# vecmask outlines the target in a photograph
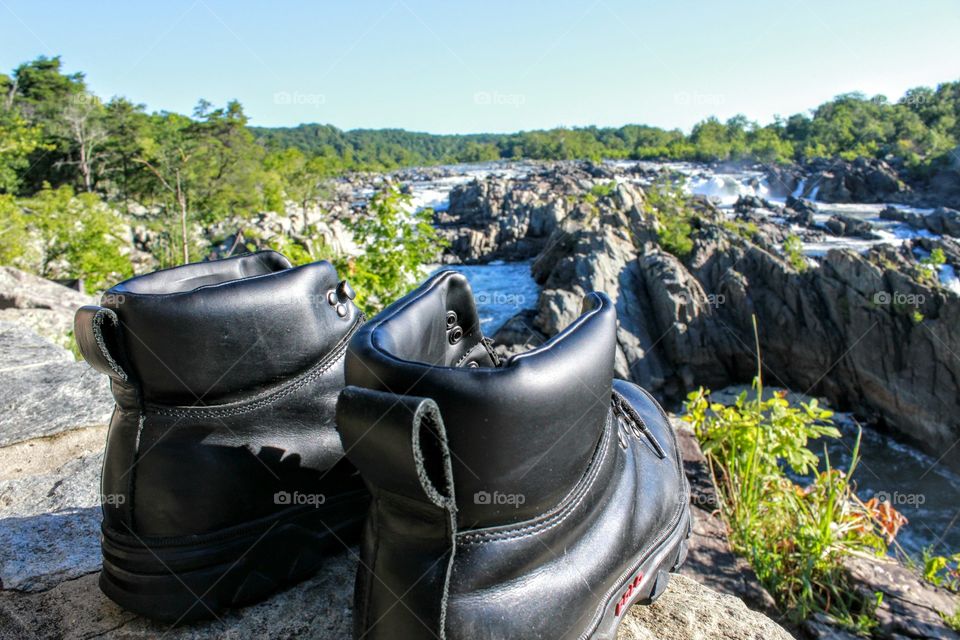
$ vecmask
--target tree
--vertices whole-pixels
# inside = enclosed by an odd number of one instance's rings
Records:
[[[15,112],[0,109],[0,192],[14,193],[20,185],[20,172],[29,166],[29,156],[37,149],[44,148],[40,127],[30,125]]]
[[[154,189],[172,200],[172,206],[168,203],[167,208],[173,208],[177,212],[179,219],[181,256],[184,264],[188,262],[190,257],[188,235],[189,203],[188,192],[192,183],[192,162],[197,149],[197,142],[189,133],[192,123],[189,119],[179,115],[166,113],[154,121],[150,137],[144,141],[142,153],[133,159],[142,166],[156,179]]]
[[[316,203],[328,190],[327,181],[341,172],[336,156],[326,155],[306,156],[296,148],[289,148],[281,151],[268,154],[264,162],[266,169],[276,174],[285,197],[297,203],[301,210],[302,233],[306,233],[308,229],[307,213],[310,205]]]
[[[147,190],[147,182],[152,178],[137,159],[144,156],[144,140],[148,135],[151,124],[150,117],[144,112],[144,106],[135,104],[123,98],[115,98],[105,105],[104,122],[107,132],[104,148],[104,176],[108,180],[107,191],[108,196],[114,196],[121,201],[128,212],[131,199]]]
[[[36,60],[19,65],[5,83],[5,109],[19,114],[29,125],[39,127],[43,144],[37,146],[30,154],[26,171],[20,174],[20,182],[31,192],[41,189],[44,183],[59,184],[81,184],[82,178],[77,170],[78,152],[74,145],[75,137],[64,120],[64,115],[75,101],[88,99],[88,94],[82,73],[63,74],[61,59],[57,57],[49,58],[40,55]]]
[[[103,105],[97,97],[88,93],[78,93],[68,100],[63,110],[58,131],[70,143],[63,145],[70,155],[70,159],[61,161],[65,164],[77,166],[85,191],[92,192],[94,188],[97,165],[105,155],[102,150],[107,136],[107,131],[104,125],[104,112]]]
[[[70,186],[64,186],[52,190],[48,185],[34,196],[21,202],[20,223],[25,225],[29,235],[38,239],[40,247],[32,261],[20,256],[23,267],[46,278],[84,278],[87,292],[92,293],[103,290],[111,284],[132,274],[132,265],[126,253],[128,242],[122,218],[102,202],[96,194],[84,193],[76,196]]]
[[[357,304],[368,314],[376,313],[387,301],[400,297],[422,279],[424,266],[437,258],[445,243],[432,226],[433,212],[430,208],[411,213],[411,197],[402,192],[396,183],[388,182],[372,198],[365,212],[349,226],[362,253],[358,256],[339,258],[338,270],[350,278],[358,293]]]

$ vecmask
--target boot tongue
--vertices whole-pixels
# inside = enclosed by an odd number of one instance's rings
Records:
[[[338,279],[335,269],[326,261],[293,268],[281,255],[270,252],[165,270],[122,283],[105,293],[102,305],[114,309],[119,319],[128,364],[148,401],[160,404],[197,405],[221,403],[258,390],[303,371],[333,349],[355,323],[360,313],[351,302],[330,304],[329,292],[336,294]],[[338,304],[347,311],[342,317],[337,310]]]

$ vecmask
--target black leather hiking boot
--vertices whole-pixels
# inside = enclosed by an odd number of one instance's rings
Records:
[[[99,306],[84,307],[76,314],[75,335],[85,360],[110,377],[116,406],[110,425],[102,475],[102,591],[122,607],[152,618],[175,622],[211,616],[223,608],[253,602],[316,571],[327,548],[336,549],[358,537],[370,498],[355,468],[346,459],[334,422],[335,401],[344,383],[343,363],[347,344],[364,321],[347,282],[340,282],[331,264],[320,262],[295,268],[279,253],[267,251],[218,261],[186,265],[127,280],[107,291]]]
[[[501,362],[480,332],[476,308],[466,278],[446,270],[369,321],[352,339],[346,362],[347,385],[338,402],[337,421],[347,453],[372,490],[373,502],[364,534],[355,600],[355,636],[371,640],[439,637],[453,640],[541,638],[613,639],[627,608],[634,602],[651,602],[665,589],[669,573],[685,560],[690,523],[688,490],[673,430],[658,404],[638,386],[613,378],[616,325],[614,305],[602,292],[585,297],[583,315],[566,330],[538,348]]]

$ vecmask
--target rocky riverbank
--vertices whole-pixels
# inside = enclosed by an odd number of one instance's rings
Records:
[[[328,561],[318,575],[260,604],[222,614],[217,620],[168,628],[124,611],[105,597],[97,586],[100,557],[98,538],[100,517],[98,481],[111,402],[106,380],[53,341],[38,336],[32,328],[37,314],[47,315],[43,327],[67,326],[73,316],[73,305],[87,302],[63,287],[8,269],[0,283],[0,299],[8,301],[0,325],[0,355],[8,364],[0,396],[9,413],[0,433],[10,436],[0,442],[0,639],[178,638],[196,640],[228,637],[237,639],[306,637],[339,640],[352,637],[352,600],[357,551],[347,547]],[[666,593],[654,606],[632,606],[618,634],[619,640],[641,640],[716,637],[747,640],[790,638],[790,634],[766,616],[747,607],[738,596],[723,594],[694,580],[703,579],[693,572],[692,577],[674,576]],[[40,372],[29,378],[29,392],[12,382],[27,370]],[[54,418],[55,429],[39,417]],[[42,411],[37,409],[36,398],[43,397]],[[82,396],[84,411],[73,401]]]
[[[783,245],[789,234],[810,242],[870,232],[858,219],[824,226],[815,221],[809,202],[791,197],[783,207],[757,198],[742,198],[732,210],[718,208],[707,198],[694,198],[690,252],[680,258],[666,251],[659,240],[660,222],[646,206],[643,187],[602,167],[561,163],[521,176],[492,176],[452,188],[448,208],[437,214],[437,226],[450,242],[446,262],[534,258],[533,273],[542,290],[535,312],[514,319],[503,338],[522,342],[524,332],[550,337],[577,317],[581,295],[590,290],[607,291],[616,302],[619,318],[617,370],[673,404],[699,385],[716,388],[750,380],[754,372],[753,317],[757,318],[766,374],[771,383],[829,399],[834,406],[851,411],[955,466],[960,466],[960,392],[960,336],[954,330],[960,320],[960,296],[940,281],[920,256],[940,248],[950,269],[960,268],[960,244],[946,235],[907,239],[898,244],[876,243],[863,251],[830,248],[820,256],[788,256]]]

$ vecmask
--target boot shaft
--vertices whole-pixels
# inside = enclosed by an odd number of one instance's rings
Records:
[[[362,323],[362,315],[351,301],[352,292],[326,261],[294,268],[279,253],[265,252],[220,261],[187,265],[137,277],[114,286],[103,297],[101,307],[85,307],[78,312],[74,329],[83,355],[91,365],[110,376],[117,407],[110,423],[102,477],[104,528],[145,537],[199,535],[256,520],[288,507],[281,499],[287,495],[320,493],[321,482],[336,491],[348,471],[334,421],[335,400],[343,384],[343,357],[350,337]]]
[[[434,277],[412,293],[392,305],[356,333],[346,358],[346,384],[378,391],[433,399],[439,407],[450,443],[460,528],[492,526],[521,521],[545,512],[563,499],[583,474],[598,444],[609,409],[615,352],[616,322],[614,307],[604,294],[590,294],[585,298],[583,315],[571,327],[540,347],[500,363],[482,335],[470,286],[463,275],[449,270]],[[378,446],[369,439],[362,439],[359,448]]]
[[[688,527],[688,500],[676,441],[666,416],[652,398],[634,385],[613,379],[616,321],[612,303],[604,294],[587,294],[581,316],[566,330],[542,346],[499,363],[479,331],[469,288],[464,277],[449,271],[436,276],[369,322],[351,341],[346,367],[346,386],[337,404],[337,421],[347,453],[371,489],[374,499],[360,548],[361,559],[354,606],[355,636],[377,640],[434,637],[451,640],[474,638],[612,638],[626,608],[635,601],[653,599],[665,587],[665,575],[680,563]]]
[[[279,253],[266,251],[217,261],[190,264],[136,277],[114,286],[103,295],[101,306],[112,311],[122,327],[120,350],[128,373],[140,386],[144,401],[173,405],[215,404],[251,393],[301,371],[333,349],[361,314],[352,302],[349,287],[341,286],[335,269],[327,262],[318,262],[295,268]]]

